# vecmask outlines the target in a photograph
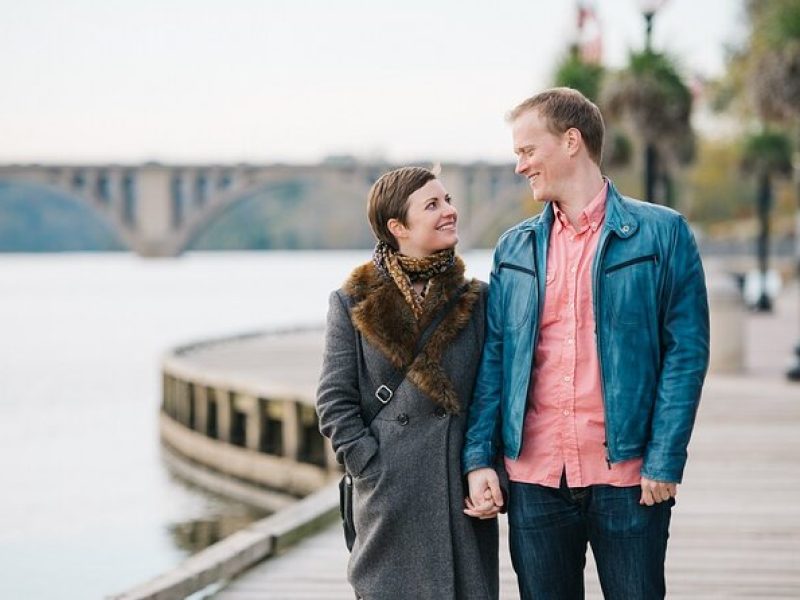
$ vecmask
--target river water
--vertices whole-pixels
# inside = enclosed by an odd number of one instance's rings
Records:
[[[86,254],[0,255],[0,599],[95,599],[124,590],[171,567],[196,550],[261,516],[246,506],[208,494],[173,477],[161,461],[157,429],[160,388],[159,360],[167,348],[195,340],[285,325],[323,324],[329,291],[339,286],[353,266],[370,258],[367,251],[340,252],[270,252],[192,253],[177,259],[144,259],[125,253]],[[468,274],[486,279],[491,258],[487,251],[467,254]]]

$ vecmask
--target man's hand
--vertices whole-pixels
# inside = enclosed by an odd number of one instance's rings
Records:
[[[666,501],[676,496],[677,492],[677,484],[675,483],[652,480],[642,476],[641,483],[642,494],[639,503],[642,505],[653,506],[654,504]]]
[[[465,514],[474,517],[485,519],[495,517],[503,505],[503,499],[498,477],[493,468],[483,468],[470,472],[467,476],[469,491],[469,497],[465,499]]]

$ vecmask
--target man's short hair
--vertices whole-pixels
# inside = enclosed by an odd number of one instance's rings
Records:
[[[387,224],[390,219],[396,219],[403,224],[407,225],[408,202],[409,196],[422,187],[430,180],[436,179],[434,172],[428,169],[420,167],[402,167],[383,174],[373,185],[369,193],[367,211],[371,227],[377,239],[386,243],[396,250],[399,249],[397,241],[389,229]]]
[[[579,91],[566,87],[558,87],[544,91],[525,100],[509,112],[507,119],[511,123],[523,114],[534,109],[544,118],[550,131],[559,136],[571,128],[579,129],[590,157],[599,166],[601,162],[604,133],[604,122],[599,108]]]

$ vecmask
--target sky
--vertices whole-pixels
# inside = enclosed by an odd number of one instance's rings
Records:
[[[574,32],[575,0],[401,0],[105,0],[25,0],[0,0],[0,74],[0,163],[134,163],[152,160],[168,163],[271,162],[313,163],[332,155],[352,155],[362,159],[503,162],[513,158],[504,114],[521,100],[550,85],[557,60],[564,55]],[[653,46],[675,57],[685,74],[712,77],[723,71],[725,47],[742,37],[742,0],[666,0],[654,18]],[[603,37],[603,60],[609,66],[622,66],[630,50],[643,47],[644,29],[639,0],[595,0]]]

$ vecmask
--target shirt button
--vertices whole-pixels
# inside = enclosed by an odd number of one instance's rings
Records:
[[[564,381],[569,382],[570,382],[572,378],[568,375],[563,377]]]
[[[568,409],[564,409],[563,412],[564,416],[569,416],[570,412]]]
[[[397,421],[398,421],[400,425],[404,426],[408,424],[410,420],[409,416],[404,413],[402,413],[397,416]]]
[[[446,410],[442,407],[440,406],[435,409],[434,413],[437,418],[442,419],[446,418],[447,414]]]
[[[571,338],[568,338],[567,340],[567,344],[573,344],[574,342],[575,341]]]
[[[578,270],[577,269],[574,265],[572,268],[571,266],[570,272],[574,273]]]

